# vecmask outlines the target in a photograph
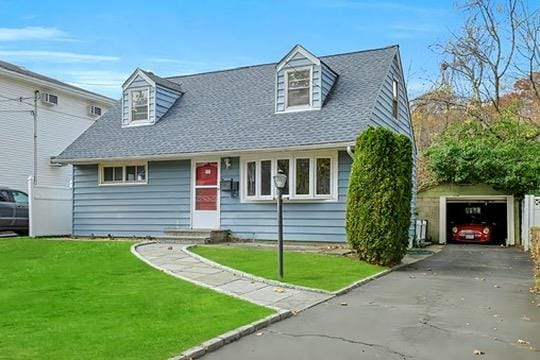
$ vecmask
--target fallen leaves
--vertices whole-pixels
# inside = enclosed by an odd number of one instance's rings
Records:
[[[285,289],[281,288],[274,288],[274,292],[279,293],[284,293],[285,291]]]
[[[525,321],[530,321],[531,319],[525,315],[522,316],[524,317],[520,318]]]
[[[476,349],[473,351],[473,355],[484,355],[485,353],[483,351]]]
[[[522,339],[518,339],[517,342],[519,344],[525,345],[529,345],[531,343],[527,341]]]
[[[258,332],[254,335],[258,336],[262,336],[263,334],[263,332]]]
[[[348,303],[344,302],[341,302],[340,305],[343,306],[348,306]]]

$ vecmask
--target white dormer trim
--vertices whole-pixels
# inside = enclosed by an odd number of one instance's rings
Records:
[[[124,83],[122,86],[122,89],[125,90],[130,86],[137,77],[137,75],[144,79],[148,84],[155,87],[156,83],[140,69],[138,67],[132,74]]]
[[[320,66],[321,63],[319,58],[318,58],[313,54],[304,48],[300,45],[296,45],[281,61],[277,64],[276,71],[278,71],[282,70],[285,65],[297,54],[299,53],[305,57],[315,65]]]

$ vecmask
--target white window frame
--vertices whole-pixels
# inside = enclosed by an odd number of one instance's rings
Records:
[[[144,185],[148,184],[149,173],[148,170],[148,162],[117,162],[113,163],[100,163],[98,171],[98,186],[125,186],[140,185]],[[145,181],[127,181],[126,167],[130,167],[131,166],[145,166]],[[108,182],[104,181],[104,167],[122,167],[122,181],[114,181]]]
[[[399,100],[400,94],[399,87],[399,83],[398,79],[394,78],[392,80],[392,117],[396,120],[400,119],[399,118],[399,114],[400,110],[399,107],[400,105]],[[396,110],[394,115],[394,113],[394,104],[395,102]]]
[[[332,173],[333,171],[334,158],[333,160],[332,157],[319,155],[320,156],[315,156],[313,162],[314,182],[313,187],[314,187],[313,191],[315,196],[318,198],[331,198],[332,196],[332,190],[334,185],[333,182],[338,180],[334,178]],[[317,194],[318,181],[317,176],[317,160],[320,159],[330,159],[330,194]]]
[[[127,91],[128,99],[128,116],[129,126],[147,125],[152,123],[150,116],[150,98],[151,86],[145,86],[143,87],[132,88]],[[132,92],[138,92],[141,91],[147,91],[147,120],[133,120],[132,115],[133,115],[132,108],[133,107],[132,100]]]
[[[272,175],[277,174],[277,160],[288,160],[290,176],[288,180],[289,190],[289,194],[284,196],[285,201],[294,202],[336,202],[338,199],[338,152],[337,151],[296,152],[278,153],[270,157],[263,155],[252,155],[242,156],[240,160],[240,196],[241,202],[266,202],[276,200],[277,192],[272,180],[271,195],[265,196],[260,195],[261,173],[261,161],[272,160]],[[331,161],[330,186],[330,194],[316,195],[316,158],[329,158]],[[309,194],[296,194],[296,159],[309,159],[310,165],[310,189]],[[255,196],[247,196],[247,162],[256,162],[256,192]]]
[[[304,66],[296,68],[288,69],[285,71],[284,78],[285,82],[284,87],[284,99],[285,111],[300,111],[312,108],[313,94],[313,66]],[[307,105],[289,106],[288,103],[288,92],[289,88],[288,83],[290,73],[300,71],[304,71],[309,69],[309,79],[310,81],[308,94],[309,96],[309,102]]]

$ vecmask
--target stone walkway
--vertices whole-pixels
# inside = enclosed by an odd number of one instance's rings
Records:
[[[185,253],[182,249],[185,245],[179,244],[148,243],[137,246],[134,250],[138,256],[153,267],[169,272],[173,275],[196,284],[210,288],[223,293],[261,305],[281,310],[301,311],[333,297],[333,295],[304,290],[284,288],[268,284],[241,276],[226,270],[213,267]]]

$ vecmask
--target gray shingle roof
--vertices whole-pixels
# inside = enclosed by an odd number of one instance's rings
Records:
[[[69,84],[63,82],[40,74],[30,71],[22,67],[9,63],[0,60],[0,68],[23,75],[47,82],[53,84],[89,94],[90,95],[101,97],[104,101],[113,102],[116,100],[107,97],[103,95],[92,92]]]
[[[391,63],[397,51],[397,45],[387,48],[321,57],[322,61],[340,75],[326,103],[321,110],[275,114],[275,63],[214,72],[167,78],[179,85],[185,93],[157,123],[151,126],[121,128],[121,105],[112,108],[98,120],[63,152],[56,159],[72,161],[90,159],[155,156],[224,151],[266,149],[349,142],[354,141],[360,132],[368,126],[373,106]]]
[[[141,69],[141,71],[157,84],[163,87],[173,90],[177,92],[182,93],[184,92],[180,84],[174,82],[164,78],[158,76],[153,73],[154,72],[145,71]]]

